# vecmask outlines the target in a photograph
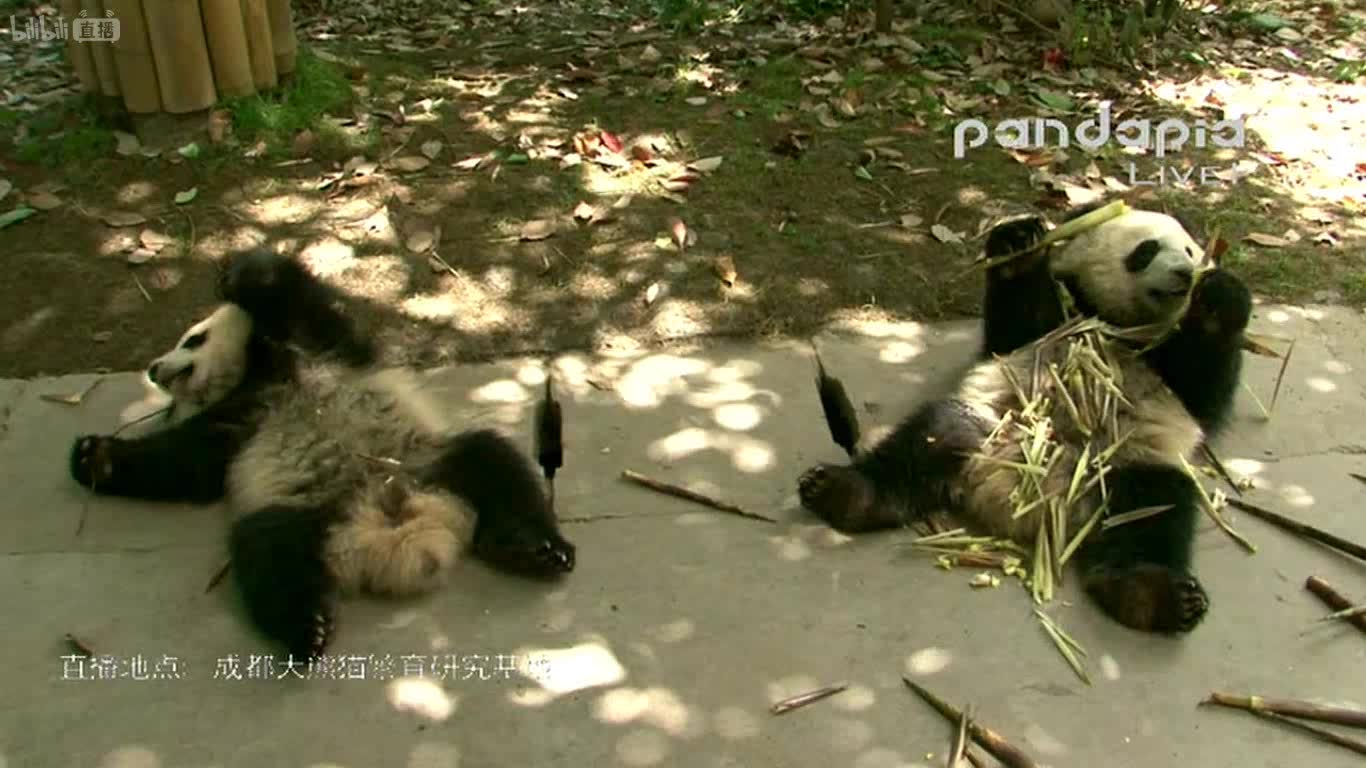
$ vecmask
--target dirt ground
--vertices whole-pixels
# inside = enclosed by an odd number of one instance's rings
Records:
[[[803,25],[759,17],[677,34],[639,10],[605,5],[528,4],[490,14],[468,5],[396,4],[379,18],[333,2],[324,17],[302,3],[297,24],[306,50],[292,96],[272,112],[253,105],[228,104],[225,136],[205,132],[214,115],[138,123],[136,147],[51,95],[53,81],[67,77],[59,59],[33,52],[0,85],[10,93],[43,92],[0,114],[0,216],[18,205],[35,213],[0,230],[0,377],[141,368],[209,307],[217,261],[233,249],[261,245],[296,255],[355,299],[356,313],[383,338],[390,361],[426,365],[537,351],[618,348],[706,336],[806,335],[830,324],[870,318],[933,320],[976,314],[981,276],[969,268],[991,219],[1026,207],[1049,211],[1106,192],[1185,212],[1205,237],[1221,236],[1232,245],[1227,257],[1266,299],[1366,303],[1360,212],[1366,200],[1366,141],[1360,136],[1366,87],[1328,77],[1325,67],[1360,52],[1363,27],[1306,10],[1284,10],[1300,39],[1277,50],[1204,38],[1208,66],[1171,63],[1135,75],[1106,65],[1037,67],[1046,42],[956,10],[926,9],[880,39],[857,17]],[[1094,101],[1107,98],[1128,115],[1212,120],[1245,115],[1248,146],[1236,150],[1185,148],[1177,161],[1106,150],[978,148],[955,158],[952,125],[968,116],[1054,115],[1070,124],[1094,117]],[[1188,188],[1150,183],[1160,168],[1207,172],[1212,183]],[[307,122],[300,115],[324,100],[331,116]]]

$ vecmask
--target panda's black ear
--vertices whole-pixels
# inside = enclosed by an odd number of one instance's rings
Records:
[[[1126,257],[1124,262],[1126,270],[1131,273],[1137,273],[1147,268],[1161,248],[1160,243],[1156,240],[1150,239],[1142,242],[1132,251]]]

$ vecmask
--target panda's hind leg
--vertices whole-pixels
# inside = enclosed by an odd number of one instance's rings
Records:
[[[1141,631],[1165,633],[1188,632],[1201,622],[1209,607],[1208,595],[1190,570],[1194,532],[1199,513],[1199,491],[1184,472],[1172,466],[1140,465],[1116,468],[1108,481],[1111,516],[1139,509],[1171,505],[1162,512],[1097,532],[1076,552],[1085,590],[1112,618],[1125,625]]]
[[[336,519],[336,510],[330,507],[308,508],[273,506],[251,512],[233,523],[229,536],[231,567],[249,617],[262,633],[285,648],[295,661],[313,659],[324,651],[330,639],[335,617],[336,583],[326,563],[325,545],[330,527]]]
[[[803,506],[836,530],[846,533],[862,533],[904,526],[916,515],[947,503],[946,492],[960,472],[967,456],[980,446],[988,431],[986,425],[959,400],[945,399],[925,403],[895,427],[890,435],[846,466],[820,464],[804,472],[798,480],[798,495]]]
[[[474,523],[473,514],[461,500],[449,493],[412,489],[398,477],[363,494],[354,503],[345,518],[332,529],[327,542],[327,561],[341,589],[348,592],[361,592],[398,597],[419,594],[440,586],[472,538]]]
[[[422,482],[446,490],[460,497],[474,510],[476,521],[473,536],[473,549],[476,556],[500,568],[523,575],[545,578],[557,577],[574,570],[577,548],[562,536],[542,478],[530,460],[507,438],[492,430],[482,429],[464,432],[450,439],[439,458],[422,471]]]

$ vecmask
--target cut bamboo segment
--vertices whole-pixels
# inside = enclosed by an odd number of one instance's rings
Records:
[[[215,83],[219,92],[226,97],[239,97],[253,94],[256,90],[248,45],[241,0],[201,0],[204,30],[212,61]]]
[[[291,0],[268,0],[273,44],[277,74],[283,76],[293,73],[296,65],[297,39],[295,34]]]
[[[66,41],[66,51],[73,70],[77,76],[83,92],[89,94],[101,93],[101,86],[90,45],[76,42],[71,30],[82,9],[80,0],[61,0],[60,12],[62,22],[68,27],[68,35]]]
[[[148,114],[160,112],[162,108],[158,76],[148,34],[141,0],[104,0],[106,8],[114,13],[114,17],[120,22],[120,37],[113,45],[114,61],[125,108],[132,114]]]
[[[100,86],[100,91],[104,96],[115,97],[120,96],[119,81],[115,64],[112,45],[105,41],[80,43],[88,48],[93,59]],[[85,12],[85,18],[89,20],[97,20],[106,18],[103,3],[99,0],[81,0],[80,4],[81,10]]]
[[[199,3],[185,0],[142,0],[149,37],[160,82],[163,107],[168,113],[181,114],[206,109],[214,104],[217,98],[207,47],[205,41]]]
[[[254,81],[258,90],[269,90],[275,88],[278,82],[269,8],[266,0],[242,0],[241,6]]]

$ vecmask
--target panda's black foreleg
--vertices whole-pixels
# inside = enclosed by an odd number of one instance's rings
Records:
[[[377,354],[374,345],[357,330],[349,317],[338,308],[341,298],[338,292],[311,273],[298,261],[260,248],[232,254],[219,276],[217,291],[222,300],[237,304],[249,312],[261,333],[275,340],[293,342],[313,352],[334,354],[346,363],[359,367],[374,364]]]
[[[306,508],[274,506],[252,512],[235,521],[228,536],[231,568],[249,618],[265,636],[284,647],[296,662],[303,663],[321,654],[329,642],[334,622],[336,586],[325,560],[325,548],[329,527],[335,519],[335,510],[328,507]]]
[[[77,482],[99,494],[164,501],[212,502],[222,498],[227,466],[241,445],[247,428],[229,417],[234,406],[225,405],[204,411],[180,423],[146,435],[130,438],[113,436],[83,435],[75,441],[69,457],[70,473]]]
[[[1045,252],[1039,249],[988,268],[983,302],[983,341],[982,356],[1005,355],[1047,334],[1063,322],[1063,313]],[[1038,243],[1045,233],[1042,217],[1028,216],[1002,222],[989,232],[984,250],[987,259],[999,258],[1024,251]]]
[[[989,432],[985,424],[962,403],[952,399],[940,399],[921,406],[896,426],[890,435],[848,465],[819,464],[800,476],[797,488],[802,505],[833,528],[845,533],[862,533],[904,526],[934,507],[947,503],[947,489],[959,474],[968,455],[975,451]]]
[[[492,430],[472,430],[451,438],[439,458],[421,472],[423,481],[444,488],[465,500],[475,511],[477,517],[473,539],[473,549],[476,556],[497,567],[524,575],[544,578],[557,577],[575,568],[576,547],[561,535],[555,513],[546,494],[544,483],[530,459],[510,440]]]
[[[1097,531],[1078,549],[1076,557],[1085,590],[1112,618],[1129,627],[1148,632],[1173,633],[1191,631],[1202,619],[1210,606],[1207,594],[1190,569],[1195,528],[1199,513],[1199,491],[1184,471],[1170,466],[1140,465],[1115,468],[1108,481],[1110,516],[1144,508],[1172,505],[1169,509],[1135,521]]]

